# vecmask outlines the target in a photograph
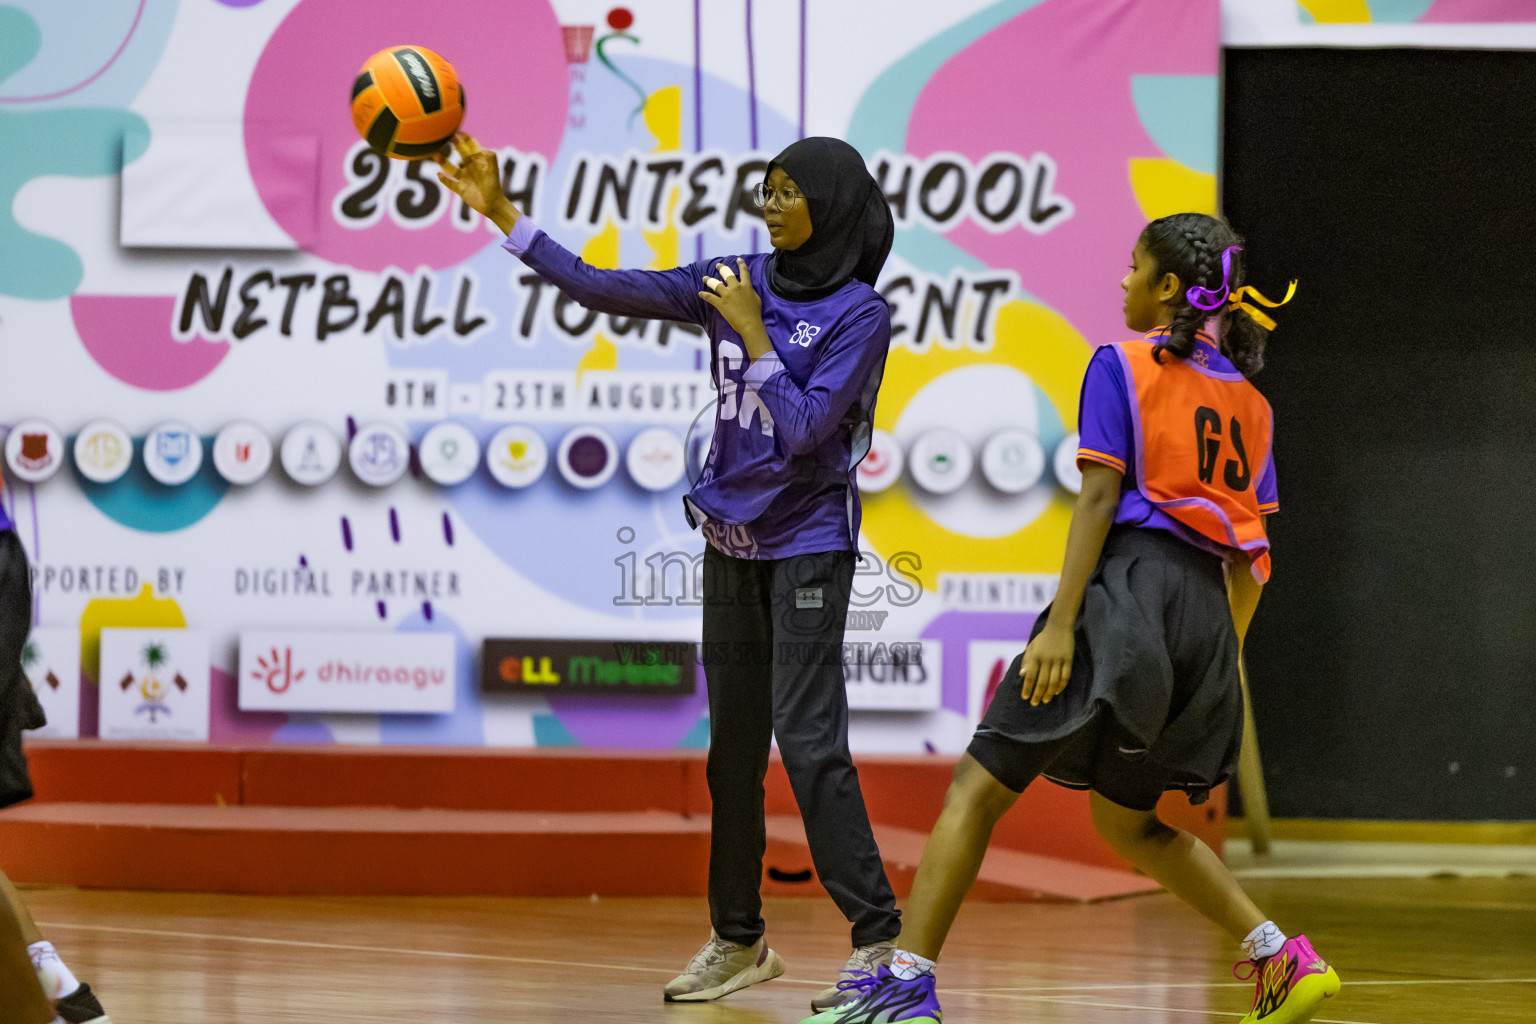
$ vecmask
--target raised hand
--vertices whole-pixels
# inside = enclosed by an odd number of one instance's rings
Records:
[[[718,310],[730,326],[748,342],[748,353],[754,359],[760,354],[752,351],[752,335],[761,334],[765,343],[766,337],[761,318],[761,299],[752,287],[745,261],[739,257],[737,261],[739,274],[723,263],[715,266],[717,276],[704,277],[704,282],[708,290],[699,292],[699,296]]]
[[[494,153],[484,149],[469,135],[459,132],[454,135],[451,145],[461,158],[457,167],[450,162],[448,147],[436,156],[441,169],[438,174],[439,181],[448,189],[461,197],[467,205],[489,218],[508,234],[521,215],[502,191],[499,163]]]

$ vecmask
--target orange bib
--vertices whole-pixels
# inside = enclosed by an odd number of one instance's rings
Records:
[[[1136,451],[1135,480],[1138,490],[1150,502],[1182,524],[1214,542],[1245,552],[1252,558],[1252,574],[1262,584],[1270,575],[1269,547],[1255,489],[1271,458],[1272,413],[1268,402],[1241,373],[1216,371],[1199,364],[1200,349],[1187,361],[1165,351],[1161,364],[1153,359],[1153,345],[1167,334],[1164,328],[1137,339],[1115,345],[1125,372]]]

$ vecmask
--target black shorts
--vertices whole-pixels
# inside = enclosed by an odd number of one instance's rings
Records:
[[[1051,780],[1070,788],[1092,789],[1116,804],[1135,810],[1153,811],[1171,780],[1171,772],[1148,763],[1134,738],[1106,711],[1077,733],[1043,742],[1023,742],[995,732],[977,732],[966,751],[1003,786],[1019,794],[1039,776],[1050,777],[1050,766],[1065,754],[1092,766],[1092,787],[1060,779]],[[1002,686],[1016,678],[1020,660],[1015,661]]]
[[[1004,785],[1019,792],[1037,775],[1073,788],[1095,790],[1120,806],[1151,811],[1162,791],[1178,788],[1198,804],[1235,769],[1242,729],[1242,701],[1238,678],[1237,649],[1221,559],[1162,530],[1116,526],[1107,535],[1101,559],[1087,586],[1074,630],[1075,646],[1070,682],[1049,704],[1032,705],[1021,696],[1021,650],[992,697],[968,751]],[[1038,618],[1030,639],[1043,629],[1048,611]]]

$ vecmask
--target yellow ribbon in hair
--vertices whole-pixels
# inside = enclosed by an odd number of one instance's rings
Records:
[[[1253,286],[1246,286],[1233,290],[1228,297],[1228,305],[1246,313],[1257,323],[1268,331],[1274,330],[1277,324],[1271,317],[1246,301],[1245,296],[1262,305],[1271,308],[1276,308],[1284,305],[1292,299],[1296,291],[1298,281],[1292,280],[1284,297],[1278,301],[1269,300]]]

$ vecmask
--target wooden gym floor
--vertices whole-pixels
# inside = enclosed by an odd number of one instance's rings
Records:
[[[846,925],[827,899],[774,898],[766,907],[770,941],[789,964],[786,976],[711,1004],[663,1004],[660,989],[708,935],[705,905],[697,899],[292,898],[30,889],[24,893],[41,927],[79,976],[93,984],[116,1024],[289,1024],[664,1021],[670,1024],[778,1024],[803,1018],[810,998],[846,957]],[[941,967],[940,992],[948,1022],[1134,1022],[1138,1024],[1235,1020],[1248,1009],[1252,986],[1230,978],[1230,944],[1171,897],[1161,893],[1092,905],[972,903],[963,910]],[[1346,986],[1316,1019],[1357,1024],[1487,1024],[1536,1021],[1536,877],[1490,879],[1256,880],[1248,889],[1284,928],[1306,931],[1340,971]]]

